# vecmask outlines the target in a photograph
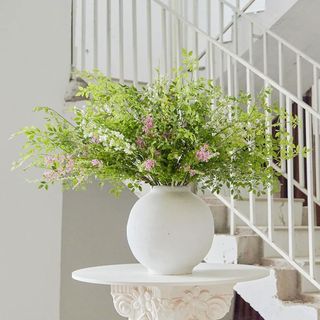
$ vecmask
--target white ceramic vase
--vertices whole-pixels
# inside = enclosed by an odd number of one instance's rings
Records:
[[[127,229],[127,237],[132,253],[141,264],[148,268],[151,273],[168,275],[179,274],[188,274],[192,272],[193,268],[201,262],[208,252],[212,243],[214,229],[211,211],[206,203],[196,195],[192,193],[188,187],[171,187],[160,186],[152,188],[150,192],[138,200],[133,207],[128,220]]]

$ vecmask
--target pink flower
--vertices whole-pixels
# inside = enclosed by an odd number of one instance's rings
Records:
[[[136,140],[136,144],[137,144],[139,148],[144,148],[145,146],[144,140],[140,137],[139,136]]]
[[[195,174],[196,176],[196,171],[192,169],[188,171],[190,172],[189,173],[192,178]]]
[[[156,163],[155,160],[151,159],[147,159],[149,160],[146,160],[144,164],[145,168],[147,171],[151,171],[155,166]]]
[[[91,142],[95,144],[101,143],[100,142],[100,141],[99,137],[98,137],[94,135],[94,136],[91,137]]]
[[[211,157],[212,159],[213,154],[209,151],[208,150],[208,145],[206,144],[200,148],[201,149],[197,151],[196,154],[197,159],[201,162],[208,162]]]
[[[56,160],[55,157],[51,156],[47,155],[49,156],[45,156],[45,159],[44,159],[46,166],[52,166]]]
[[[97,159],[93,159],[91,162],[92,165],[96,167],[100,167],[104,164],[103,163],[102,161]]]
[[[59,175],[58,172],[57,172],[53,170],[47,170],[49,171],[45,171],[43,174],[44,179],[48,181],[52,181],[58,179]]]
[[[56,159],[60,164],[64,162],[66,158],[66,156],[62,154],[60,155],[58,155]],[[68,157],[70,157],[69,154]]]
[[[72,158],[68,158],[65,168],[65,173],[67,174],[71,172],[73,170],[74,166],[74,160]]]
[[[146,133],[147,133],[152,129],[154,125],[153,121],[153,117],[150,115],[149,115],[145,118],[144,123],[143,131]]]

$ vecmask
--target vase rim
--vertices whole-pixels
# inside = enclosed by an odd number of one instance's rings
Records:
[[[167,191],[182,192],[189,191],[191,190],[191,186],[154,186],[153,185],[152,190],[157,191]]]

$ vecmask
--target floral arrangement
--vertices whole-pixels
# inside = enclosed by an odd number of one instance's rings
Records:
[[[47,189],[50,184],[61,180],[65,188],[79,188],[97,179],[102,184],[109,180],[114,186],[113,192],[119,193],[125,184],[133,191],[137,188],[141,189],[141,181],[150,185],[181,186],[194,184],[218,193],[225,184],[236,196],[241,188],[259,193],[275,185],[276,174],[268,162],[271,157],[275,162],[294,157],[300,149],[293,140],[279,124],[287,116],[283,110],[267,103],[268,90],[262,92],[254,101],[250,95],[242,92],[239,97],[227,96],[212,80],[192,78],[192,73],[198,66],[191,53],[184,52],[184,63],[174,74],[172,79],[159,75],[154,82],[140,89],[114,82],[98,72],[82,74],[88,85],[79,89],[78,95],[88,99],[83,109],[75,106],[71,122],[49,107],[36,107],[36,111],[46,112],[46,122],[43,128],[33,127],[25,127],[18,133],[26,135],[25,151],[13,167],[27,163],[27,167],[37,167],[44,170],[39,182],[39,188]],[[293,128],[299,123],[293,116],[290,121]],[[275,134],[271,133],[267,126],[272,122]],[[262,185],[262,190],[256,187]]]

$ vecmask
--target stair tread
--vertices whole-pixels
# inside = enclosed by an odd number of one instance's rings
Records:
[[[263,257],[262,260],[262,264],[269,262],[285,263],[286,264],[289,266],[291,265],[283,258],[281,257]],[[309,264],[309,257],[305,257],[301,256],[303,257],[296,257],[294,260],[296,263],[304,265],[307,264]],[[316,264],[320,264],[320,256],[316,256],[318,257],[315,257],[315,262]]]
[[[308,230],[308,226],[302,225],[304,226],[294,226],[294,229],[297,230]],[[274,230],[287,230],[288,228],[288,226],[274,226]],[[250,229],[253,233],[254,231],[248,226],[238,226],[237,225],[236,230],[245,229]],[[257,228],[262,229],[267,229],[268,227],[263,225],[261,226],[256,226]],[[320,226],[316,226],[315,225],[314,230],[320,230]]]
[[[209,202],[213,201],[214,202],[220,203],[219,202],[222,204],[220,200],[215,196],[214,195],[210,196],[206,195],[207,196],[199,196],[204,200]],[[283,201],[287,202],[288,200],[288,198],[279,197],[275,197],[274,196],[273,201]],[[255,198],[255,201],[265,201],[269,200],[265,197],[259,197]],[[294,201],[297,202],[304,202],[305,200],[301,198],[295,198]],[[249,198],[243,198],[241,199],[235,199],[235,201],[249,201]]]

